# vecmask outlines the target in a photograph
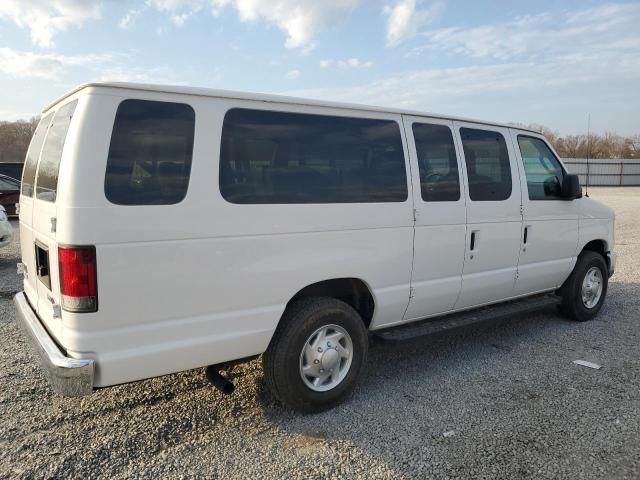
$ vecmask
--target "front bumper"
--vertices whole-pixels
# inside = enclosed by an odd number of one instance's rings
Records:
[[[33,348],[38,354],[47,377],[54,391],[65,396],[80,396],[90,394],[93,390],[95,366],[94,360],[88,359],[76,359],[66,356],[51,337],[43,326],[27,300],[23,291],[14,296],[14,303],[16,307],[18,322],[24,331]]]
[[[617,259],[617,255],[615,251],[608,251],[607,254],[608,272],[609,277],[611,277],[615,272],[616,263]]]

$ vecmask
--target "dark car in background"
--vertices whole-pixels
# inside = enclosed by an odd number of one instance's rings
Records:
[[[22,173],[24,165],[22,162],[14,161],[0,161],[0,176],[6,176],[10,177],[14,179],[22,179]]]
[[[8,216],[13,216],[17,215],[17,209],[16,207],[19,200],[20,190],[20,181],[8,176],[0,174],[0,205],[4,206],[5,209]]]

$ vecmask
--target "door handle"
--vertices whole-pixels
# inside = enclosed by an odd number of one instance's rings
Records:
[[[477,248],[478,238],[478,232],[479,231],[475,230],[471,232],[470,241],[470,247],[469,249],[471,253],[469,258],[472,259],[474,258],[474,252],[477,251],[476,246]]]
[[[529,226],[525,226],[523,234],[523,246],[522,251],[525,252],[526,250],[526,246],[528,241],[529,235],[529,233],[531,226],[527,225]]]

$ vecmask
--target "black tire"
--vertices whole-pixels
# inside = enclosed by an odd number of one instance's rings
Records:
[[[606,296],[608,284],[608,270],[605,259],[601,255],[596,252],[590,251],[583,251],[579,256],[573,271],[558,292],[562,298],[560,309],[562,313],[572,320],[583,322],[593,319],[599,312]],[[602,280],[602,292],[599,300],[593,307],[589,308],[583,303],[582,296],[582,285],[585,275],[594,267],[599,268]]]
[[[263,357],[264,376],[266,384],[276,399],[287,406],[304,413],[314,413],[330,409],[341,403],[351,395],[357,380],[365,365],[368,351],[368,334],[360,315],[349,305],[337,299],[326,297],[313,297],[299,300],[287,308]],[[314,391],[305,384],[300,373],[300,356],[307,339],[319,328],[331,324],[340,326],[350,335],[353,347],[351,366],[343,380],[332,389],[324,392]]]

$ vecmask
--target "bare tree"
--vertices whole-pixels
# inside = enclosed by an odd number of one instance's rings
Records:
[[[20,162],[24,161],[27,149],[31,138],[39,121],[39,117],[34,117],[29,120],[22,120],[11,122],[4,121],[0,122],[0,162]]]

